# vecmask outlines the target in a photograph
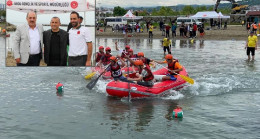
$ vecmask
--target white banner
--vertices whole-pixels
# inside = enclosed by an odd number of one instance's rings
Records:
[[[68,12],[75,11],[79,12],[90,11],[94,11],[95,9],[95,1],[93,0],[85,1],[87,0],[7,0],[6,3],[6,8],[9,9],[26,12],[30,10],[33,10],[39,13],[49,13],[58,12],[56,13],[64,12]]]

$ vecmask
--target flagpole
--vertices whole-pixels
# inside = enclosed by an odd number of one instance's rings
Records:
[[[86,24],[85,20],[86,22],[86,11],[84,11],[84,28]]]

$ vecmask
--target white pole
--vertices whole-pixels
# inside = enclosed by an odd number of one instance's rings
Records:
[[[84,20],[83,18],[84,22],[84,28],[86,24],[86,12],[84,10]]]

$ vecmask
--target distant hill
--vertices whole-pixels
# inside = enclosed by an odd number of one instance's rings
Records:
[[[241,0],[243,1],[239,1],[237,2],[241,5],[250,5],[248,6],[260,5],[260,0]],[[125,7],[125,9],[140,10],[144,10],[144,9],[148,11],[149,12],[150,12],[154,9],[158,10],[162,7],[161,6],[157,6],[155,7]],[[232,6],[232,4],[230,3],[220,3],[219,7],[217,8],[220,9],[227,8],[231,8]],[[174,10],[176,11],[180,11],[186,6],[188,5],[178,5],[174,6],[167,6],[170,7]],[[195,8],[201,6],[206,6],[207,8],[212,7],[214,7],[214,5],[189,5]]]

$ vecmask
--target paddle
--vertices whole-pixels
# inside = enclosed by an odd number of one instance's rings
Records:
[[[182,79],[191,84],[194,84],[194,80],[191,78],[187,76],[179,74],[175,72],[172,73],[174,73],[181,77]],[[155,63],[157,64],[168,70],[170,70],[168,68],[156,62]]]
[[[98,80],[106,71],[106,69],[111,65],[109,64],[108,64],[104,71],[95,79],[93,79],[85,86],[90,90],[94,87]]]
[[[128,83],[128,90],[129,88],[128,96],[128,100],[130,103],[131,99],[131,96],[130,83]],[[127,60],[127,66],[128,68],[127,73],[129,77],[129,64]]]

